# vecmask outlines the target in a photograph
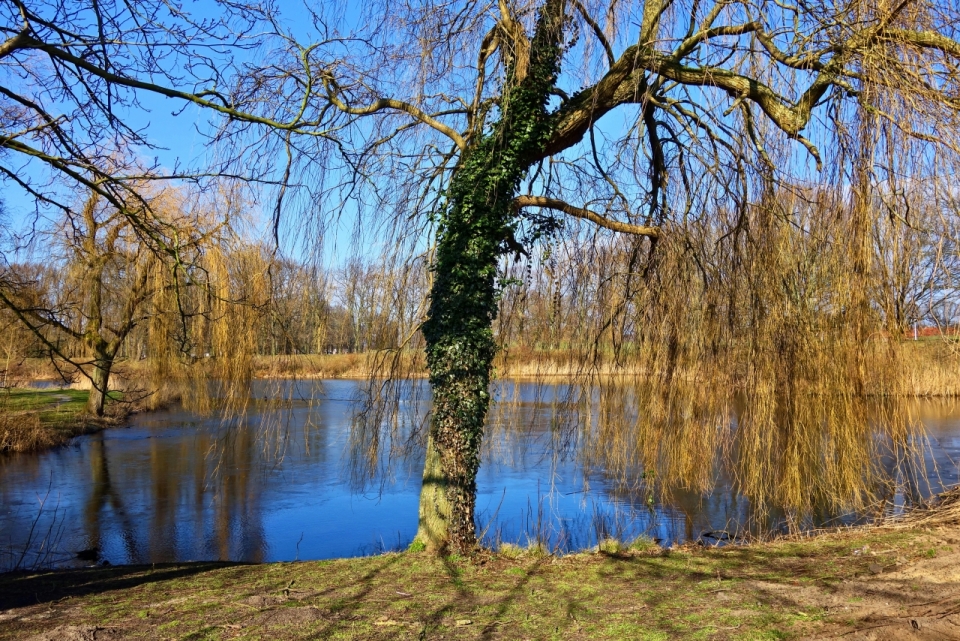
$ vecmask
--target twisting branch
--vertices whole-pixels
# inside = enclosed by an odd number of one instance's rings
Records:
[[[513,206],[517,209],[525,207],[537,207],[557,210],[577,218],[587,220],[601,227],[621,233],[652,238],[658,238],[660,234],[660,228],[651,226],[643,226],[611,220],[587,209],[573,206],[563,201],[552,198],[528,195],[520,195],[513,200]]]
[[[290,122],[285,123],[246,112],[229,105],[224,105],[204,97],[212,92],[189,93],[152,83],[116,74],[100,67],[83,58],[74,55],[56,46],[45,43],[29,35],[24,35],[15,48],[11,47],[11,52],[21,49],[33,49],[42,51],[54,59],[62,61],[114,85],[152,92],[166,97],[184,100],[212,110],[237,120],[259,124],[281,130],[296,130],[303,134],[304,124],[316,125],[318,123],[303,123],[299,116]]]
[[[442,123],[413,105],[403,101],[389,98],[381,98],[368,105],[361,107],[351,107],[342,101],[337,95],[338,88],[330,72],[323,74],[323,82],[327,90],[327,97],[333,105],[346,114],[359,116],[370,115],[383,110],[390,109],[404,112],[421,122],[429,126],[450,138],[462,152],[468,147],[461,135],[452,128]]]

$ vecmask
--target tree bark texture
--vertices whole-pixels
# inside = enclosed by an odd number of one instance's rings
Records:
[[[104,413],[105,400],[108,392],[108,388],[110,373],[113,359],[101,354],[97,354],[93,364],[93,370],[91,376],[91,381],[92,385],[88,399],[87,406],[88,412],[98,417],[102,417]]]
[[[428,438],[420,499],[417,534],[414,540],[422,544],[427,551],[437,553],[444,551],[447,545],[451,508],[447,493],[447,486],[438,452],[432,437]]]

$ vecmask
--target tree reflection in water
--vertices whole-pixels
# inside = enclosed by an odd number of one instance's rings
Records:
[[[40,558],[57,565],[84,565],[100,559],[115,563],[154,563],[193,560],[267,561],[324,558],[374,553],[408,544],[415,532],[422,452],[413,448],[408,458],[377,462],[378,476],[365,487],[357,487],[348,451],[355,381],[302,382],[304,399],[317,392],[318,402],[296,401],[266,438],[256,415],[227,424],[178,411],[163,411],[134,417],[131,427],[83,437],[67,447],[37,455],[13,455],[0,458],[0,564],[7,568],[16,563],[29,539],[35,546],[44,538],[30,532],[59,532],[57,554],[35,550],[24,556],[26,565]],[[541,541],[562,551],[589,547],[608,535],[627,540],[641,534],[666,541],[696,540],[707,532],[729,531],[748,519],[750,502],[730,490],[730,479],[721,478],[710,495],[676,489],[664,495],[654,494],[641,469],[631,473],[636,482],[625,484],[600,468],[583,472],[574,443],[554,441],[559,437],[544,406],[532,400],[517,404],[509,417],[491,430],[479,478],[478,516],[489,543]],[[960,455],[960,409],[954,404],[923,400],[914,408],[927,425],[931,448],[925,466],[893,454],[882,463],[893,483],[881,489],[888,509],[920,499],[943,485],[957,484]],[[764,522],[753,524],[756,531],[783,526],[783,514],[772,510]],[[830,513],[813,514],[812,522],[834,522]],[[77,559],[77,552],[96,550],[96,558]],[[38,504],[50,488],[50,495],[38,519]]]

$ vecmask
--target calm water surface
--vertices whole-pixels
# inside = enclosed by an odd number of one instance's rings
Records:
[[[0,568],[87,565],[95,561],[117,564],[204,560],[269,561],[318,559],[368,554],[407,546],[416,532],[422,450],[401,458],[377,460],[381,473],[372,481],[358,482],[348,451],[356,381],[297,382],[296,394],[315,402],[297,402],[264,432],[258,416],[227,426],[215,418],[203,418],[177,409],[134,416],[129,426],[76,439],[71,445],[41,454],[0,456]],[[610,535],[626,540],[643,534],[668,542],[697,539],[705,532],[730,529],[746,520],[750,504],[721,481],[711,495],[677,495],[670,504],[651,503],[646,490],[626,491],[598,471],[585,477],[574,456],[556,456],[546,424],[538,429],[536,417],[543,410],[531,401],[523,409],[534,428],[515,435],[501,434],[485,456],[478,480],[478,514],[487,542],[528,542],[539,537],[560,551],[583,549]],[[960,451],[960,405],[930,401],[917,405],[931,441],[926,478],[914,479],[921,496],[958,482]],[[270,395],[271,385],[260,383],[253,394]],[[521,394],[533,398],[533,387],[520,386]],[[410,417],[422,416],[422,409],[411,406]]]

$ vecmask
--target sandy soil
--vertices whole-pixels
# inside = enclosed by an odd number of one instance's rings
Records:
[[[790,590],[781,585],[757,586],[781,597],[807,605],[823,607],[828,614],[828,626],[805,638],[814,639],[842,638],[852,641],[872,641],[909,639],[914,641],[960,639],[960,526],[933,527],[914,542],[921,553],[936,549],[935,556],[885,567],[879,564],[870,568],[877,573],[844,581],[833,590],[826,590],[813,586]]]

